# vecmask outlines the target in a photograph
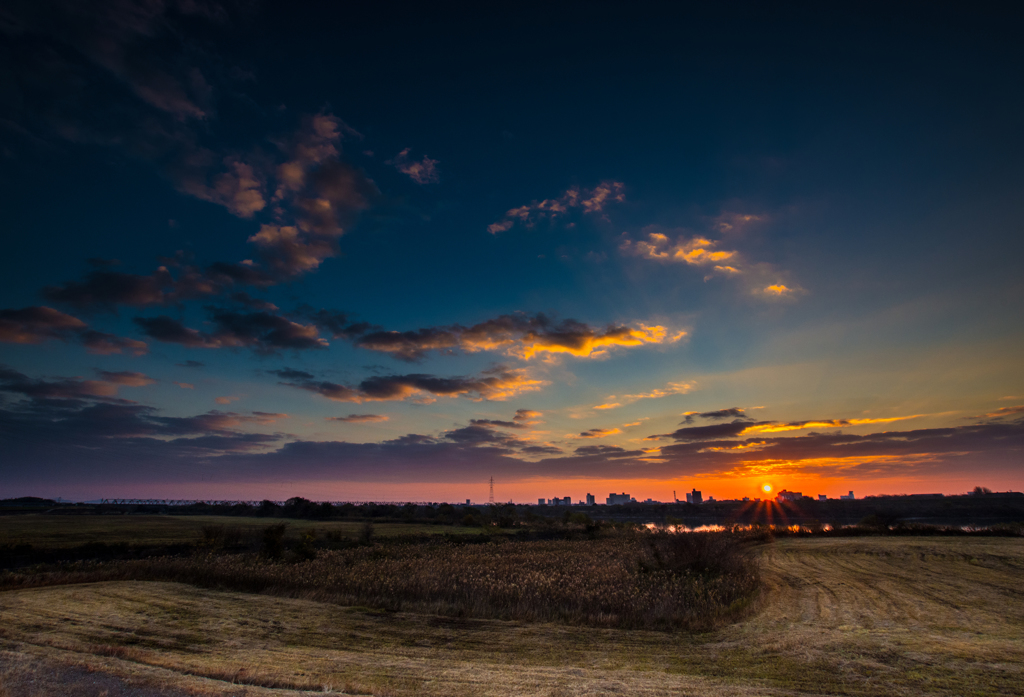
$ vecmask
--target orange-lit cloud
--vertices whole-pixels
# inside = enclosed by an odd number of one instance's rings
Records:
[[[716,242],[701,236],[697,236],[687,239],[680,237],[673,241],[665,234],[653,232],[648,234],[646,240],[632,240],[625,237],[620,247],[624,253],[658,261],[676,262],[699,266],[714,265],[719,266],[731,273],[739,273],[737,268],[720,263],[738,256],[736,251],[718,250]]]
[[[235,401],[237,401],[241,398],[237,396],[222,396],[214,398],[215,403],[223,405],[227,405]]]
[[[724,212],[712,220],[712,227],[722,233],[734,233],[745,229],[753,225],[764,222],[769,218],[764,214],[757,215],[751,214],[744,214],[733,212]]]
[[[560,354],[586,358],[599,358],[607,355],[610,349],[622,347],[634,347],[650,344],[675,343],[687,335],[686,331],[671,331],[665,327],[658,325],[649,326],[641,324],[634,328],[622,326],[610,327],[603,331],[584,331],[572,333],[553,332],[549,333],[529,333],[521,338],[518,344],[509,348],[508,353],[526,360],[546,354],[550,356]]]
[[[180,382],[175,381],[174,383],[178,386],[183,389],[187,389],[191,390],[194,389],[194,385],[190,383]]]
[[[794,289],[788,287],[780,283],[776,283],[768,286],[763,289],[763,292],[768,295],[780,297],[791,295],[794,293]]]
[[[543,314],[529,315],[516,313],[497,317],[469,327],[458,325],[422,328],[414,331],[368,331],[354,341],[358,347],[386,353],[407,361],[420,361],[429,351],[448,352],[460,350],[470,353],[486,351],[499,351],[522,360],[543,359],[564,355],[580,358],[604,358],[614,349],[678,342],[686,336],[688,332],[659,325],[611,325],[602,329],[570,319],[557,322]]]
[[[560,198],[534,201],[529,204],[508,210],[503,219],[488,226],[487,230],[492,234],[508,231],[517,223],[529,228],[544,220],[553,220],[566,214],[572,209],[580,207],[585,214],[601,214],[609,203],[625,200],[624,184],[612,181],[604,181],[594,188],[589,190],[576,187],[570,188]]]
[[[594,409],[599,409],[604,410],[616,408],[626,404],[631,404],[644,399],[655,399],[675,395],[689,393],[694,387],[695,383],[679,382],[669,383],[663,388],[659,388],[646,393],[621,395],[620,396],[612,395],[608,396],[607,400],[620,400],[617,402],[610,402],[595,406]]]
[[[1017,405],[1019,406],[1003,407],[988,413],[966,418],[981,419],[996,419],[1014,415],[1017,414],[1024,414],[1024,405]]]
[[[816,420],[799,422],[779,423],[767,423],[753,424],[743,429],[738,435],[746,435],[762,433],[775,433],[816,428],[838,428],[863,425],[888,423],[917,418],[924,416],[919,414],[906,416],[883,418]]]
[[[619,428],[601,429],[603,428],[595,428],[576,434],[568,434],[565,438],[578,439],[583,439],[602,438],[618,434],[622,432]]]

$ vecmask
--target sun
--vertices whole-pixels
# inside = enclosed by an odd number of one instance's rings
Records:
[[[771,484],[764,484],[761,488],[765,493],[769,493],[773,490]]]

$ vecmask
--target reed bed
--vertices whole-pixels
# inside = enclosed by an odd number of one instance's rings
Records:
[[[111,580],[157,580],[182,582],[204,587],[296,597],[396,611],[408,611],[462,617],[555,622],[602,627],[707,630],[742,613],[758,589],[759,575],[756,560],[744,550],[743,539],[731,533],[638,533],[589,540],[498,541],[482,544],[459,544],[451,541],[376,543],[339,550],[323,550],[306,560],[278,561],[254,554],[205,553],[111,562],[76,562],[57,569],[9,572],[0,578],[0,588]]]

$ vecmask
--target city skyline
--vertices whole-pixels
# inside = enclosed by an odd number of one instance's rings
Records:
[[[898,8],[876,23],[854,8],[627,8],[605,3],[488,7],[366,7],[198,2],[76,4],[12,2],[0,27],[5,37],[0,145],[5,251],[0,264],[0,497],[375,500],[487,500],[492,476],[496,498],[528,502],[562,491],[630,491],[639,501],[693,488],[729,499],[758,496],[763,485],[820,495],[1024,490],[1024,200],[1020,12],[1006,9]]]

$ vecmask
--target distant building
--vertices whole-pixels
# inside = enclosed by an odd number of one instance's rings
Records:
[[[687,503],[696,504],[701,504],[703,501],[702,492],[693,489],[691,493],[686,493],[686,499]]]
[[[466,505],[470,505],[471,504],[471,500],[467,498],[465,502]]]
[[[854,493],[851,489],[851,491],[849,491],[848,495],[840,495],[839,499],[847,500],[851,500],[855,499]]]
[[[538,501],[538,505],[546,505],[546,500],[543,498],[539,498]]]
[[[827,499],[827,495],[819,494],[818,496],[818,500],[821,501],[826,501]]]
[[[803,498],[803,494],[800,492],[791,492],[784,489],[778,493],[776,497],[777,502],[787,501],[791,502],[793,501],[797,501]]]
[[[591,506],[596,504],[596,499],[594,495],[587,492],[586,497],[586,504]]]
[[[617,505],[628,504],[634,500],[629,494],[625,493],[620,494],[610,493],[606,499],[606,505]]]

